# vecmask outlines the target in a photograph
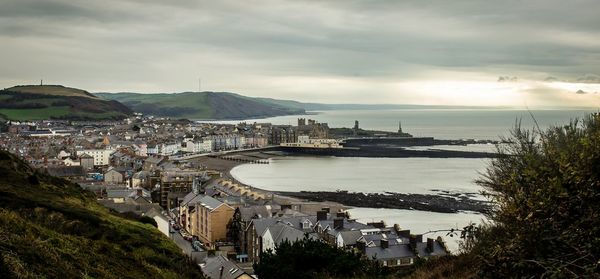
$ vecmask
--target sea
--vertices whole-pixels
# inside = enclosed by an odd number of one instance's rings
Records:
[[[489,159],[443,158],[354,158],[295,156],[270,158],[270,164],[247,164],[236,167],[231,172],[235,179],[258,188],[277,191],[330,191],[343,190],[361,192],[392,192],[430,194],[446,191],[454,193],[480,193],[483,189],[474,182],[483,175],[490,162]],[[298,117],[313,119],[319,122],[328,123],[329,127],[352,127],[357,119],[361,128],[370,130],[395,131],[401,126],[403,131],[416,136],[434,137],[438,139],[468,139],[497,140],[509,136],[512,128],[519,124],[524,129],[544,129],[551,126],[565,125],[574,119],[596,111],[584,110],[542,110],[432,109],[405,109],[401,110],[340,110],[313,112],[309,115],[297,116],[285,116],[260,119],[249,119],[244,122],[265,122],[296,125]],[[398,224],[401,228],[430,237],[442,236],[451,251],[458,252],[460,240],[456,236],[452,237],[445,232],[431,232],[441,230],[460,229],[472,223],[480,224],[488,221],[484,215],[472,212],[462,212],[452,214],[410,210],[371,208],[354,208],[349,210],[351,217],[363,222],[384,221],[389,225]],[[494,151],[496,146],[489,144],[477,144],[465,146],[412,147],[416,149],[431,148],[453,150]],[[218,123],[237,123],[242,121],[221,121]],[[480,194],[474,198],[484,198]]]

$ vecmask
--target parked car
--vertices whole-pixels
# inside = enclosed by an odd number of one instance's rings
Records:
[[[192,248],[193,246],[194,250],[199,251],[203,251],[205,250],[205,246],[199,241],[198,242],[197,240],[192,242]]]

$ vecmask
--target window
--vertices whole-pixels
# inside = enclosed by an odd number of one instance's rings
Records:
[[[385,259],[383,262],[383,266],[387,266],[387,262]]]

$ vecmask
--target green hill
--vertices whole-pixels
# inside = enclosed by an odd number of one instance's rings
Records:
[[[257,118],[306,113],[303,108],[291,106],[284,103],[278,103],[269,101],[259,98],[252,98],[232,93],[222,92],[186,92],[182,93],[166,93],[150,94],[128,93],[98,93],[95,95],[105,99],[118,101],[126,105],[134,111],[157,116],[194,119],[238,119]]]
[[[0,150],[0,223],[0,273],[2,278],[203,278],[201,271],[184,256],[178,247],[151,225],[117,216],[96,202],[93,194],[68,181],[38,173],[13,155]]]
[[[69,119],[70,120],[92,120],[121,119],[133,114],[131,110],[117,101],[109,100],[104,100],[83,90],[56,85],[26,85],[22,86],[16,86],[0,90],[0,118],[15,120]]]

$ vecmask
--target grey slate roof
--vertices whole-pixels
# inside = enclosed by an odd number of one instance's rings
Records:
[[[192,192],[189,192],[183,199],[182,205],[195,205],[197,204],[203,206],[211,211],[222,205],[224,203],[212,197],[200,194],[196,194]]]
[[[214,279],[235,279],[246,273],[234,263],[228,260],[222,256],[216,256],[218,257],[207,258],[206,263],[202,268],[202,270],[209,278]],[[222,275],[221,274],[221,268],[223,268]]]
[[[384,260],[402,258],[411,257],[415,257],[415,255],[411,249],[409,244],[403,244],[399,245],[391,245],[387,248],[384,249],[379,246],[373,247],[366,247],[365,251],[368,258],[375,258],[380,260]]]
[[[106,190],[107,196],[107,198],[124,198],[133,197],[137,196],[137,193],[138,189],[124,189],[120,188],[122,189],[108,189]],[[141,188],[142,192],[142,196],[145,197],[150,197],[150,193],[146,190]]]
[[[275,207],[270,205],[254,205],[256,206],[251,206],[241,207],[239,208],[242,220],[251,220],[254,216],[258,216],[258,218],[267,218],[272,216],[273,212],[279,211],[280,207],[279,206]]]
[[[85,172],[81,166],[55,166],[51,167],[47,167],[47,173],[53,176],[60,177],[68,177],[85,176]]]
[[[216,199],[209,196],[201,196],[201,197],[198,201],[198,203],[212,211],[224,203]]]
[[[447,253],[440,243],[434,240],[433,244],[433,248],[434,248],[432,252],[427,251],[427,244],[428,243],[424,242],[417,243],[417,251],[418,255],[422,257],[437,256],[447,255]]]
[[[361,234],[360,230],[352,230],[350,231],[344,231],[340,232],[344,245],[354,245],[356,244],[356,240],[362,236],[362,232]]]
[[[262,235],[266,229],[270,226],[279,222],[282,223],[287,224],[297,229],[302,230],[301,221],[308,220],[314,225],[316,221],[316,216],[300,216],[298,217],[290,217],[282,218],[276,217],[270,218],[254,219],[251,221],[254,226],[256,231],[258,235]],[[307,229],[312,231],[312,228]]]
[[[284,241],[295,242],[303,239],[306,233],[303,231],[283,223],[278,223],[269,227],[268,229],[273,237],[274,242],[276,245],[280,244]],[[307,234],[311,238],[316,238],[314,234]]]

